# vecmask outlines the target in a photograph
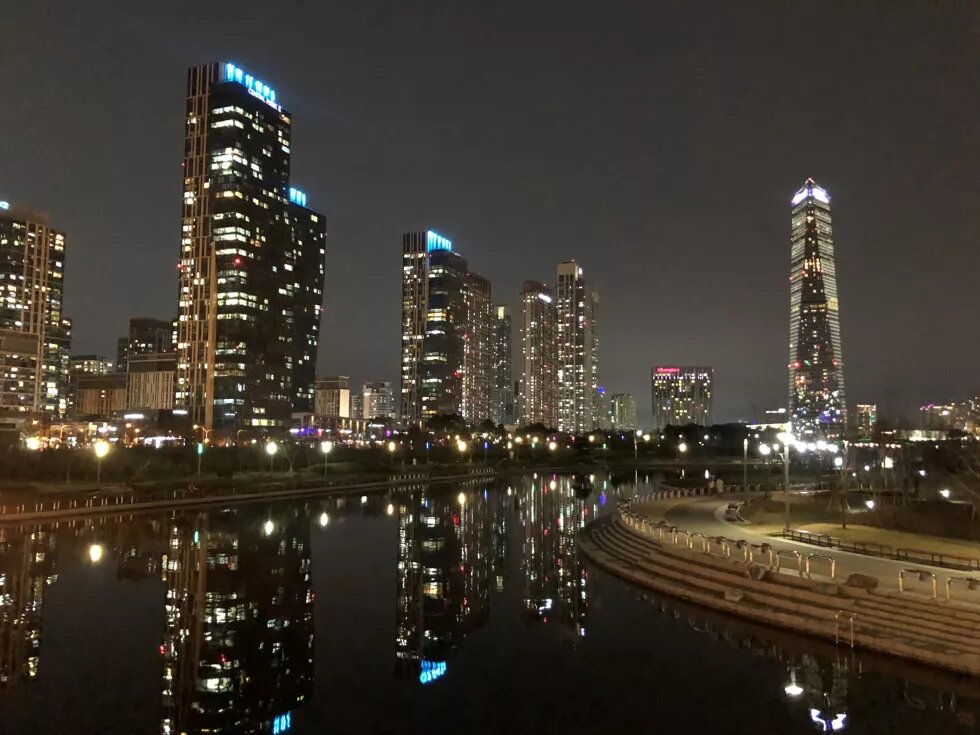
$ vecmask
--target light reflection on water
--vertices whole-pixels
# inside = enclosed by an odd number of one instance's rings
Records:
[[[968,726],[980,696],[975,682],[825,646],[636,591],[582,563],[575,542],[578,529],[634,491],[633,477],[548,477],[504,482],[408,489],[392,493],[230,509],[43,528],[0,530],[0,732],[253,733],[463,731],[619,731],[630,726],[722,727],[742,720],[746,732],[757,732],[761,710],[770,731],[871,732],[887,723],[893,733]]]

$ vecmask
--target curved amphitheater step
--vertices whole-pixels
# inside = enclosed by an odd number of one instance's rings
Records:
[[[863,590],[776,573],[766,573],[760,580],[750,575],[752,565],[717,557],[653,539],[614,517],[595,521],[581,531],[580,541],[583,551],[599,565],[632,582],[694,602],[789,629],[849,643],[851,639],[850,624],[853,615],[855,645],[974,674],[980,674],[980,610],[965,605]]]

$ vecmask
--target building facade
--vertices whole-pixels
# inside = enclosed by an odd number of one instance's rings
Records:
[[[69,362],[71,323],[62,313],[67,234],[50,226],[46,216],[31,209],[12,207],[4,201],[0,206],[0,283],[5,297],[0,301],[0,330],[26,335],[35,340],[37,347],[30,351],[30,365],[8,365],[6,370],[17,367],[17,392],[23,397],[5,403],[16,413],[49,418],[63,418],[68,414]],[[27,355],[22,350],[27,341],[18,337],[17,356]]]
[[[557,418],[557,376],[556,313],[552,288],[538,281],[525,281],[522,288],[521,301],[520,340],[521,345],[519,391],[519,425],[538,423],[550,428],[555,426]]]
[[[468,422],[475,423],[489,419],[491,415],[491,401],[493,382],[493,347],[494,319],[490,280],[468,271],[465,282],[466,314],[466,329],[464,340],[463,390],[461,414]]]
[[[123,373],[109,373],[104,375],[94,374],[87,374],[79,375],[75,383],[74,402],[74,413],[77,418],[109,419],[114,413],[126,410],[127,406],[127,376]]]
[[[495,424],[509,426],[517,422],[512,364],[512,321],[509,308],[504,305],[495,305],[493,312],[492,354],[491,419]]]
[[[707,366],[654,366],[651,373],[653,420],[653,429],[660,431],[669,425],[680,426],[690,424],[711,425],[713,369]]]
[[[329,376],[317,380],[315,388],[314,414],[319,418],[363,418],[359,415],[353,414],[351,410],[351,394],[349,384],[349,378],[345,376]]]
[[[176,371],[176,354],[172,351],[166,352],[129,354],[127,359],[126,384],[128,409],[163,410],[172,410],[174,406]]]
[[[610,405],[610,416],[611,428],[615,431],[633,431],[637,428],[636,421],[636,403],[632,394],[620,393],[611,396]]]
[[[129,320],[127,335],[118,339],[116,366],[117,371],[123,372],[127,371],[127,362],[130,355],[162,354],[174,352],[175,348],[174,341],[175,326],[173,320],[165,320],[143,317],[136,317]]]
[[[362,413],[354,417],[368,420],[381,417],[390,418],[395,416],[395,401],[392,384],[386,381],[375,381],[362,384]]]
[[[428,297],[429,248],[437,246],[444,238],[431,231],[407,233],[403,234],[402,261],[402,312],[400,408],[400,417],[405,421],[416,423],[421,419],[421,377],[422,351],[425,334]]]
[[[855,428],[858,440],[870,441],[873,437],[874,432],[877,421],[877,404],[857,404],[855,408],[856,416]]]
[[[556,422],[558,430],[576,434],[586,433],[597,427],[600,408],[598,392],[598,335],[596,321],[598,306],[598,295],[586,287],[582,269],[575,260],[559,264],[557,271],[556,302],[557,378],[558,389]]]
[[[790,335],[789,340],[789,417],[793,432],[800,438],[821,437],[835,438],[843,434],[846,423],[846,409],[834,243],[829,194],[810,178],[791,199]]]
[[[288,429],[293,411],[312,410],[315,361],[322,299],[326,229],[324,216],[306,207],[306,196],[290,182],[292,119],[271,88],[231,63],[217,63],[189,69],[187,79],[186,126],[178,307],[176,405],[188,411],[194,422],[230,436],[238,428],[259,432]]]

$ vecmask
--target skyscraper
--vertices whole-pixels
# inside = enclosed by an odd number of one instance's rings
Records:
[[[68,408],[68,381],[71,322],[62,315],[67,234],[50,226],[45,215],[26,208],[11,208],[7,202],[0,202],[0,285],[5,296],[0,303],[0,336],[3,340],[3,375],[18,373],[13,391],[6,391],[0,398],[0,410],[7,415],[60,418],[66,415]]]
[[[540,423],[550,428],[556,424],[557,376],[556,314],[552,288],[538,281],[525,281],[521,292],[521,316],[520,329],[521,351],[519,403],[519,424],[524,425]]]
[[[466,300],[466,331],[464,339],[463,393],[461,414],[468,422],[475,423],[489,419],[491,415],[491,393],[493,377],[493,355],[492,351],[493,317],[490,280],[469,271],[466,276],[465,286]]]
[[[557,410],[557,429],[571,433],[581,434],[592,430],[598,422],[599,401],[597,391],[598,336],[595,323],[598,306],[598,295],[586,287],[582,268],[573,260],[559,264],[557,271],[556,304],[557,375],[558,387]]]
[[[236,428],[281,429],[288,427],[293,410],[312,410],[315,363],[323,285],[326,229],[323,216],[306,207],[306,195],[290,184],[291,116],[278,102],[275,91],[232,63],[215,63],[188,70],[178,320],[176,404],[188,410],[194,423],[229,433]]]
[[[495,305],[494,310],[492,356],[492,374],[491,420],[496,424],[511,425],[516,422],[514,387],[512,371],[512,323],[510,311],[506,305]]]
[[[790,296],[789,416],[793,432],[800,438],[816,436],[835,437],[843,433],[846,423],[846,411],[834,245],[829,194],[811,179],[807,179],[803,186],[792,198]]]
[[[118,339],[116,370],[122,372],[127,371],[127,363],[129,356],[151,354],[170,353],[174,352],[174,321],[143,317],[130,318],[127,335]]]
[[[422,351],[421,382],[421,417],[427,419],[439,415],[461,414],[463,402],[463,378],[467,321],[466,285],[468,270],[467,260],[451,250],[450,242],[445,240],[446,245],[429,249],[428,259],[428,302]]]
[[[395,416],[394,396],[391,383],[386,381],[365,382],[362,387],[362,410],[361,415],[353,415],[354,418],[374,419],[379,417],[390,418]]]
[[[404,421],[418,422],[421,417],[421,377],[420,372],[428,299],[428,258],[429,246],[445,241],[451,248],[451,243],[432,231],[407,233],[403,235],[402,262],[402,311],[400,416]]]
[[[857,404],[856,409],[856,435],[859,440],[870,441],[873,437],[875,427],[877,423],[877,404]]]
[[[612,429],[616,431],[631,431],[636,429],[636,403],[633,395],[622,393],[620,394],[614,394],[611,398],[611,419]]]
[[[688,424],[707,425],[711,424],[713,368],[706,366],[655,366],[651,372],[653,423],[654,430],[661,430],[669,425],[680,426]]]

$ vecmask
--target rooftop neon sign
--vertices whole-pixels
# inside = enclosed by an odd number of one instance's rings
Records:
[[[655,369],[657,374],[676,374],[680,373],[680,367],[659,367]]]
[[[426,231],[426,243],[427,251],[430,252],[439,250],[450,251],[452,250],[452,242],[448,239],[432,231]]]
[[[222,77],[223,81],[241,84],[253,94],[269,104],[275,106],[278,110],[278,105],[276,99],[276,92],[268,86],[232,63],[224,63],[222,71]]]
[[[806,184],[796,193],[791,201],[791,205],[795,206],[808,197],[811,196],[818,201],[827,204],[831,203],[829,195],[825,190],[814,183],[809,179]]]
[[[306,193],[291,186],[288,191],[288,197],[290,202],[306,207],[307,201],[307,197]]]

